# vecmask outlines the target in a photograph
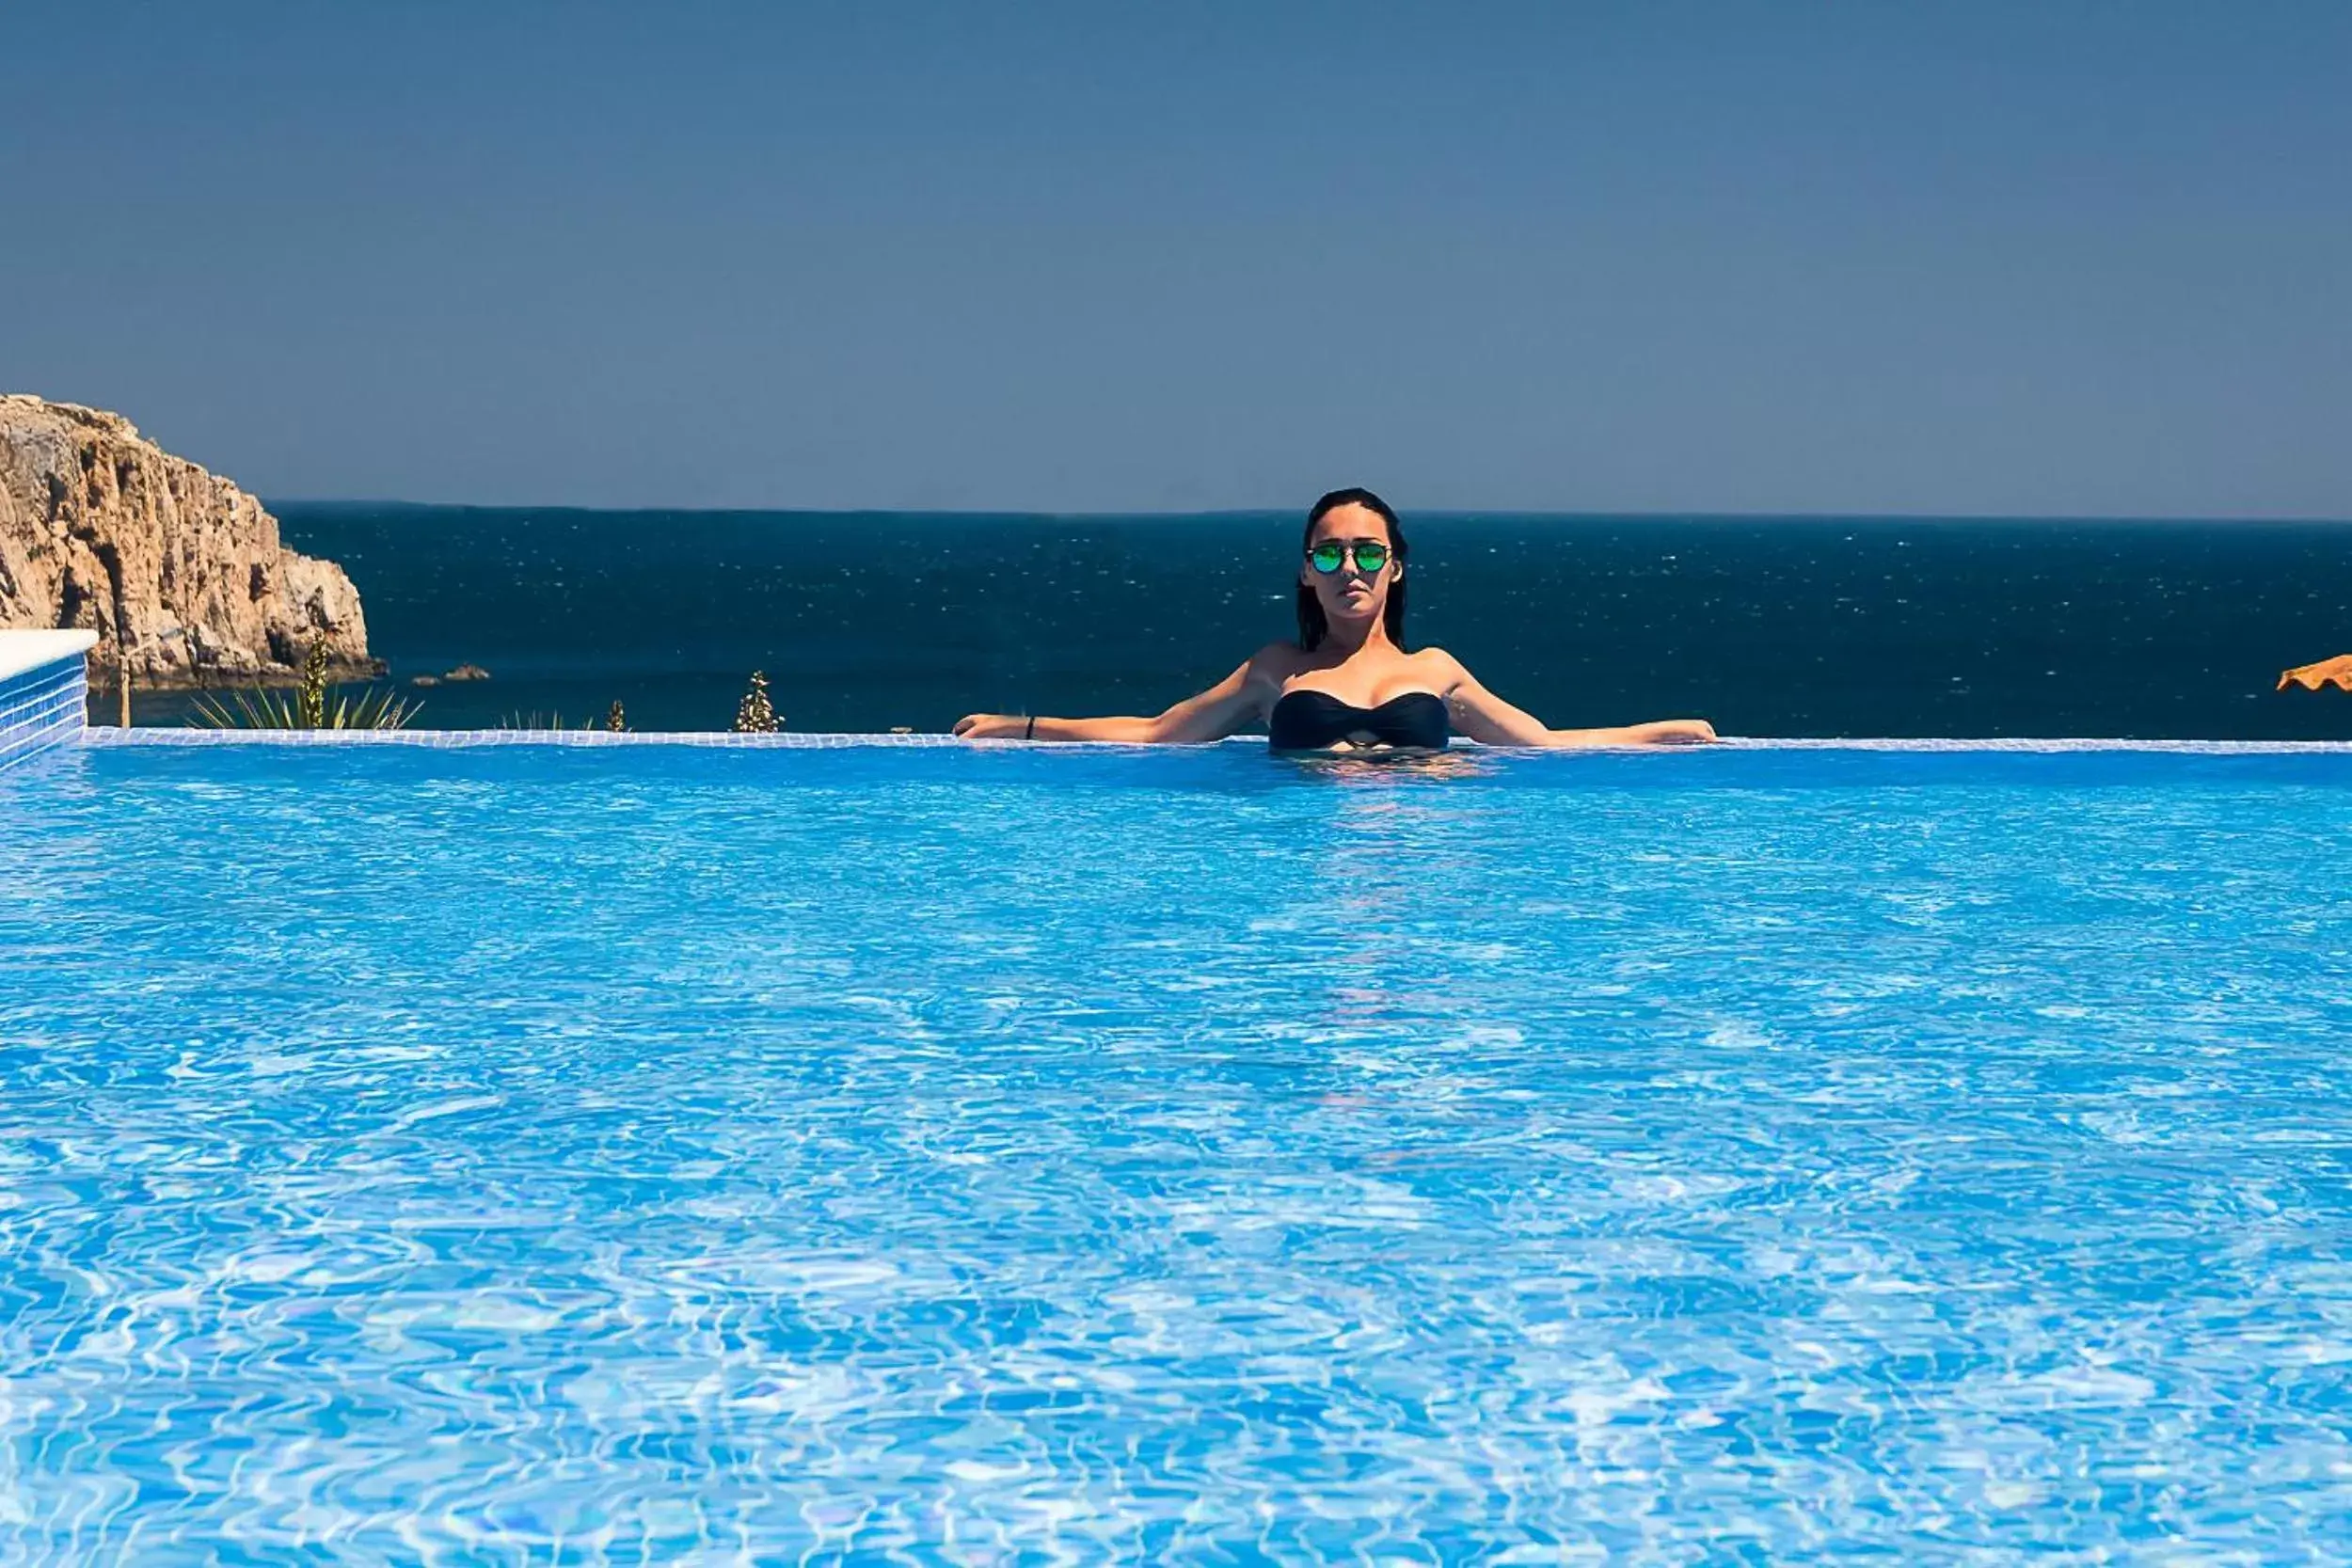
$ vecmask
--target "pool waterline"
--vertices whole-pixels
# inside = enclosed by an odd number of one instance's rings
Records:
[[[944,733],[655,731],[495,729],[301,730],[88,726],[82,734],[83,744],[104,747],[241,745],[468,747],[472,746],[660,746],[741,749],[954,749],[1144,753],[1266,747],[1265,736],[1242,735],[1213,742],[1170,747],[1111,741],[968,740]],[[1826,751],[2014,753],[2083,752],[2199,754],[2352,754],[2352,741],[2165,739],[2085,737],[1747,737],[1724,736],[1709,746],[1616,746],[1561,749],[1494,747],[1458,741],[1448,751],[1470,755],[1545,756],[1705,754],[1717,752]]]

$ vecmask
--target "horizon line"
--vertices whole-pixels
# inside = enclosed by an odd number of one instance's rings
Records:
[[[591,505],[569,502],[486,502],[422,501],[386,498],[272,497],[253,492],[271,510],[293,507],[461,512],[535,512],[622,515],[656,514],[721,516],[767,515],[1126,521],[1304,517],[1298,506],[1141,510],[1087,510],[1009,507]],[[1432,519],[1792,522],[1872,523],[2233,524],[2352,526],[2352,515],[2293,513],[2235,515],[2106,513],[1950,513],[1899,511],[1718,511],[1703,509],[1603,510],[1432,506],[1413,509],[1406,515]]]

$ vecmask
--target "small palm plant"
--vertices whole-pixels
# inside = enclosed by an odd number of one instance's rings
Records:
[[[612,704],[606,719],[604,728],[611,733],[626,733],[628,729],[623,705],[618,699]]]
[[[323,636],[311,642],[299,683],[291,694],[256,686],[247,690],[230,691],[225,697],[204,694],[195,699],[195,721],[199,726],[224,729],[396,730],[407,726],[421,705],[388,689],[370,687],[357,694],[338,693],[330,700],[327,686],[327,649]]]
[[[751,675],[747,690],[740,702],[732,728],[739,733],[774,733],[782,728],[782,717],[775,713],[769,695],[768,682],[763,671],[754,671]]]

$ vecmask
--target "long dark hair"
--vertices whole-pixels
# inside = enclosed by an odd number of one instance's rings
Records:
[[[1329,512],[1345,505],[1359,505],[1378,515],[1384,522],[1393,562],[1401,568],[1407,555],[1406,542],[1395,512],[1375,493],[1360,487],[1348,487],[1327,493],[1315,503],[1308,515],[1302,539],[1302,556],[1311,545],[1315,527]],[[1302,582],[1297,585],[1295,600],[1299,647],[1309,652],[1318,648],[1328,633],[1327,620],[1314,589]],[[1406,581],[1401,571],[1390,580],[1382,623],[1389,640],[1401,650],[1405,647]]]

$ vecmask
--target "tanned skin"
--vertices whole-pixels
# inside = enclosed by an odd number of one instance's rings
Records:
[[[1316,594],[1329,627],[1322,644],[1310,652],[1293,643],[1268,643],[1219,683],[1152,717],[1068,718],[971,714],[957,721],[952,733],[970,739],[998,738],[1140,743],[1201,743],[1264,725],[1275,703],[1290,691],[1322,691],[1352,706],[1371,708],[1407,694],[1425,691],[1444,700],[1454,732],[1489,745],[1541,748],[1617,747],[1708,743],[1717,738],[1710,724],[1699,719],[1676,719],[1613,728],[1555,729],[1486,689],[1454,656],[1435,646],[1406,653],[1388,636],[1383,619],[1390,589],[1406,568],[1394,556],[1369,577],[1357,567],[1351,547],[1340,571],[1320,574],[1302,559],[1298,580]],[[1318,521],[1307,544],[1391,543],[1384,518],[1367,507],[1352,503],[1335,507]],[[1337,749],[1354,749],[1357,742],[1343,740]]]

